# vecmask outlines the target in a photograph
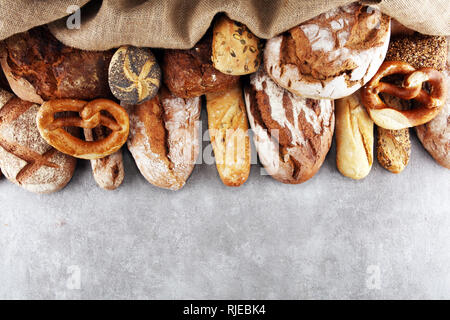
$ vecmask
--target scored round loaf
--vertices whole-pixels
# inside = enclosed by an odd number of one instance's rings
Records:
[[[147,48],[140,48],[132,46],[122,46],[114,54],[110,62],[108,76],[109,86],[114,96],[119,100],[127,104],[137,104],[153,98],[157,93],[160,86],[161,74],[160,68],[153,53]]]
[[[246,26],[230,19],[223,14],[216,22],[213,29],[212,52],[212,61],[215,68],[224,73],[234,75],[243,75],[252,73],[257,71],[260,65],[261,59],[261,48],[260,40],[250,32]]]
[[[361,87],[372,78],[382,63],[388,46],[390,35],[390,19],[375,9],[353,3],[348,5],[331,10],[301,24],[278,36],[267,41],[264,53],[264,65],[269,76],[279,85],[295,94],[314,99],[337,99],[350,95]]]
[[[184,99],[174,96],[163,86],[157,96],[152,99],[138,105],[126,107],[130,114],[130,133],[128,141],[128,147],[142,175],[152,184],[158,187],[173,190],[177,190],[183,187],[190,175],[195,165],[199,150],[199,121],[201,105],[200,97]]]
[[[245,91],[245,99],[249,121],[254,134],[254,141],[259,158],[267,171],[272,177],[284,183],[296,184],[304,182],[314,176],[320,168],[331,145],[334,128],[334,101],[325,99],[315,100],[297,96],[277,85],[266,73],[263,67],[258,72],[251,75],[250,86]]]
[[[239,80],[239,76],[228,75],[221,72],[214,67],[211,60],[211,55],[212,51],[211,46],[211,35],[206,35],[192,49],[186,50],[165,50],[161,67],[163,72],[163,78],[164,82],[170,91],[175,95],[182,98],[190,98],[200,96],[209,92],[222,91],[232,88]]]
[[[36,116],[40,105],[19,99],[9,92],[0,89],[0,166],[4,175],[12,182],[20,186],[29,191],[37,193],[49,193],[57,191],[64,187],[70,180],[75,169],[76,163],[76,159],[58,151],[46,143],[44,139],[40,136],[36,123]]]
[[[14,93],[21,99],[41,104],[45,101],[53,99],[66,98],[89,100],[101,97],[106,98],[111,97],[107,79],[109,63],[113,53],[112,51],[84,51],[66,46],[61,43],[44,27],[38,27],[23,33],[17,34],[5,40],[0,57],[2,68]]]

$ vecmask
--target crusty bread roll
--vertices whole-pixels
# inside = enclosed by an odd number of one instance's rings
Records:
[[[63,45],[44,27],[38,27],[23,33],[17,34],[5,40],[0,58],[2,68],[14,93],[21,99],[41,104],[45,101],[53,99],[66,98],[89,100],[100,97],[105,98],[112,96],[108,85],[108,67],[113,51],[84,51]]]
[[[264,53],[264,64],[267,72],[276,83],[297,95],[317,99],[337,99],[350,95],[361,87],[372,78],[382,63],[388,46],[390,35],[390,19],[375,9],[353,3],[348,5],[331,10],[301,24],[281,35],[267,41]]]
[[[193,170],[199,150],[199,121],[201,105],[200,97],[186,99],[175,97],[163,86],[156,97],[139,105],[128,106],[130,117],[130,133],[128,141],[128,147],[141,173],[149,182],[158,187],[174,190],[182,188]]]
[[[396,174],[402,172],[408,164],[411,152],[411,144],[410,140],[409,129],[391,130],[377,127],[377,158],[380,165],[389,171]]]
[[[19,99],[9,92],[0,89],[0,166],[4,175],[12,182],[20,186],[29,191],[37,193],[49,193],[57,191],[64,187],[71,180],[76,164],[76,159],[58,151],[46,143],[44,139],[40,136],[36,123],[36,117],[39,105]]]
[[[422,144],[432,157],[442,166],[450,169],[450,48],[450,41],[447,37],[447,61],[445,69],[443,71],[446,80],[447,90],[447,97],[446,102],[440,113],[431,121],[423,125],[416,127],[416,132],[418,137]]]
[[[245,92],[245,99],[249,121],[254,134],[254,142],[261,162],[272,177],[284,183],[296,184],[301,183],[311,178],[320,168],[331,145],[334,128],[334,104],[332,100],[320,100],[306,99],[293,94],[277,85],[266,73],[264,68],[260,68],[257,73],[251,75],[250,86]]]
[[[212,61],[215,68],[224,73],[232,75],[243,75],[252,73],[257,71],[260,65],[261,59],[260,40],[250,32],[246,26],[230,19],[223,14],[216,22],[213,29],[212,50]]]
[[[221,72],[214,68],[211,59],[212,52],[211,45],[212,40],[210,35],[205,35],[192,49],[186,50],[165,50],[161,67],[163,72],[163,79],[165,84],[172,93],[177,96],[183,98],[188,98],[200,96],[209,92],[216,92],[225,90],[234,86],[239,80],[239,76],[228,75]]]
[[[90,160],[94,179],[99,186],[104,189],[109,190],[113,190],[118,188],[122,184],[124,177],[124,168],[123,163],[122,150],[120,150],[110,155],[100,159]],[[84,135],[86,141],[96,141],[100,139],[104,139],[107,135],[105,131],[108,129],[101,127],[97,127],[93,129],[84,129]]]
[[[208,122],[208,126],[215,157],[217,169],[221,179],[226,186],[240,186],[246,181],[250,173],[251,157],[250,142],[248,134],[248,121],[246,113],[241,85],[238,83],[231,89],[224,92],[210,93],[206,95],[207,102]]]
[[[367,176],[371,169],[373,161],[374,125],[361,102],[359,91],[358,91],[349,96],[335,101],[336,115],[336,161],[338,170],[345,176],[354,179],[361,179]]]

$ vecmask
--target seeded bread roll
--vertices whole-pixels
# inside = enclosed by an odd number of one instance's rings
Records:
[[[122,150],[100,159],[90,160],[94,179],[101,188],[108,190],[115,190],[122,184],[124,177],[124,170],[122,154]],[[107,129],[103,127],[97,127],[93,129],[84,129],[84,134],[86,141],[95,141],[103,139],[107,136]]]
[[[12,182],[31,192],[40,193],[51,193],[59,190],[66,186],[72,177],[76,164],[76,159],[58,151],[46,143],[44,139],[40,136],[36,123],[36,116],[40,105],[22,100],[10,93],[0,89],[0,166],[5,177]]]
[[[390,19],[375,9],[354,3],[334,9],[318,16],[295,27],[283,34],[267,41],[264,53],[264,65],[269,76],[279,85],[295,94],[305,97],[317,99],[337,99],[350,95],[370,80],[383,62],[390,38]]]
[[[334,104],[332,100],[320,100],[306,99],[293,94],[277,85],[266,73],[263,67],[258,72],[251,75],[250,85],[245,92],[245,99],[250,125],[254,134],[254,141],[259,158],[268,173],[274,178],[284,183],[296,184],[304,182],[314,176],[320,168],[330,147],[334,130]]]
[[[217,21],[214,26],[213,32],[212,49],[212,61],[215,68],[224,73],[232,75],[243,75],[252,73],[257,71],[260,65],[261,59],[260,40],[250,32],[246,26],[240,23],[231,20],[227,16],[223,15]]]
[[[66,98],[89,100],[101,97],[106,98],[111,97],[107,79],[109,63],[113,53],[112,51],[85,51],[65,46],[61,43],[44,27],[38,27],[23,33],[17,34],[5,40],[1,56],[1,66],[14,93],[23,100],[41,104],[45,101],[53,99]]]
[[[224,92],[210,93],[206,95],[207,102],[208,122],[208,126],[215,157],[217,169],[221,179],[226,186],[241,186],[247,179],[250,172],[250,160],[251,156],[250,143],[248,132],[248,121],[243,98],[243,92],[239,82],[235,87]]]
[[[371,169],[373,161],[373,155],[374,135],[373,131],[374,125],[361,102],[359,91],[349,96],[336,101],[336,142],[337,146],[336,161],[338,170],[345,176],[354,179],[361,179],[367,176]]]
[[[108,74],[109,86],[113,94],[117,99],[126,104],[138,104],[151,99],[156,95],[160,86],[161,74],[160,68],[153,53],[147,48],[139,48],[131,46],[122,46],[116,51],[111,60]]]
[[[183,187],[193,170],[199,151],[199,143],[198,139],[201,102],[200,98],[183,99],[170,94],[166,88],[162,87],[159,93],[153,99],[138,105],[128,107],[130,114],[130,133],[128,141],[128,147],[142,175],[153,185],[162,188],[177,190]]]
[[[210,92],[217,92],[226,90],[232,88],[239,80],[239,76],[228,75],[221,72],[214,68],[211,59],[212,51],[211,47],[212,37],[208,35],[201,39],[192,49],[186,50],[165,50],[162,64],[163,78],[164,82],[170,91],[175,95],[182,98],[188,98],[197,97]]]

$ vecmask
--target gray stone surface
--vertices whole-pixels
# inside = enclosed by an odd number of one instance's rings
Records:
[[[10,183],[4,177],[0,181],[0,298],[89,299],[110,298],[166,299],[179,298],[206,299],[275,298],[292,299],[315,298],[450,298],[450,171],[437,165],[413,135],[412,159],[406,170],[399,175],[394,175],[375,164],[370,175],[362,181],[352,181],[341,176],[335,166],[335,147],[331,150],[322,169],[313,179],[301,185],[284,185],[260,173],[260,166],[254,165],[248,182],[241,188],[226,188],[221,183],[213,165],[198,165],[185,188],[178,192],[162,190],[147,183],[140,175],[130,156],[126,153],[126,176],[124,184],[115,192],[103,191],[95,185],[87,161],[80,162],[73,180],[63,191],[52,195],[33,195]]]

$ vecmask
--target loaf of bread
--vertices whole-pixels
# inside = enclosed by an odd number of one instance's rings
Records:
[[[359,91],[358,91],[349,96],[336,101],[336,161],[338,170],[345,176],[354,179],[361,179],[367,176],[371,169],[373,161],[373,155],[374,135],[373,131],[374,125],[361,102]]]
[[[101,188],[108,190],[113,190],[118,188],[122,184],[124,177],[124,168],[123,163],[122,150],[100,159],[90,160],[94,179]],[[84,129],[85,141],[96,141],[100,139],[104,139],[107,135],[105,127],[97,127],[93,129]]]
[[[281,35],[268,40],[264,52],[264,62],[267,73],[276,83],[295,94],[314,99],[337,99],[350,95],[361,87],[372,78],[384,60],[390,37],[390,20],[388,16],[381,14],[378,10],[355,3],[351,3],[322,14],[305,22],[293,28]]]
[[[252,73],[257,71],[260,65],[261,59],[260,40],[250,32],[246,26],[230,19],[223,14],[216,22],[213,29],[212,52],[212,61],[215,68],[224,73],[232,75],[243,75]]]
[[[433,120],[423,125],[415,127],[417,135],[423,146],[434,159],[442,166],[450,169],[450,48],[449,50],[450,42],[449,38],[437,37],[422,37],[423,40],[418,42],[421,62],[425,66],[429,66],[434,65],[439,70],[443,72],[445,77],[447,88],[447,97],[446,102],[441,111]],[[444,59],[445,49],[444,47],[445,43],[447,47],[447,59],[446,66],[441,70]],[[435,50],[434,54],[421,53],[425,50]],[[424,58],[430,56],[429,60]],[[422,61],[421,57],[424,57]]]
[[[160,87],[161,71],[154,55],[148,48],[141,48],[130,46],[122,46],[114,53],[109,66],[108,80],[111,91],[117,99],[126,104],[138,104],[151,99],[156,95]]]
[[[272,81],[263,68],[260,68],[257,73],[251,75],[250,87],[245,89],[245,99],[249,121],[254,134],[254,142],[261,162],[272,177],[284,183],[296,184],[301,183],[311,178],[320,168],[331,145],[334,128],[334,104],[332,100],[314,100],[297,96],[282,88]]]
[[[14,93],[21,99],[41,104],[44,101],[61,98],[69,98],[85,100],[89,100],[100,97],[105,98],[112,96],[108,85],[108,70],[109,64],[113,51],[84,51],[66,46],[61,43],[44,27],[38,27],[23,33],[17,34],[5,40],[0,56],[2,68]]]
[[[37,193],[49,193],[57,191],[64,187],[71,179],[75,169],[76,163],[76,159],[58,151],[46,143],[44,139],[40,136],[36,123],[36,117],[39,105],[19,99],[9,92],[0,89],[0,166],[4,175],[12,182],[20,186],[29,191]]]
[[[248,121],[244,103],[241,85],[238,83],[231,89],[224,92],[210,93],[206,95],[207,102],[208,122],[208,126],[215,157],[217,169],[221,179],[226,186],[240,186],[246,181],[250,173],[251,157],[250,142],[248,134]]]
[[[192,49],[186,50],[165,50],[161,67],[163,72],[163,78],[164,82],[170,91],[175,95],[182,98],[187,98],[196,97],[211,92],[217,92],[226,90],[234,86],[239,80],[239,76],[228,75],[221,72],[214,68],[211,60],[212,50],[211,46],[212,38],[210,35],[205,35]]]
[[[182,188],[193,170],[199,151],[199,121],[201,105],[200,97],[186,99],[175,97],[163,86],[157,96],[151,100],[135,106],[128,106],[130,117],[130,133],[128,141],[128,147],[141,173],[149,182],[158,187],[174,190]]]

